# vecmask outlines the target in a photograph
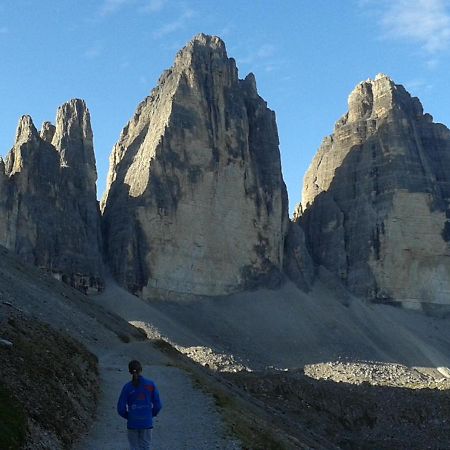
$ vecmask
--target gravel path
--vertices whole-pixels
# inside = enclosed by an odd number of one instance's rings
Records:
[[[76,445],[75,450],[123,450],[128,448],[126,436],[126,422],[116,413],[116,403],[123,384],[131,379],[126,368],[130,359],[139,359],[144,365],[144,374],[155,381],[161,393],[163,408],[155,423],[154,434],[154,450],[182,450],[239,449],[240,445],[227,435],[227,430],[213,398],[195,385],[187,372],[172,366],[173,362],[149,341],[138,340],[143,336],[125,322],[107,311],[113,308],[101,308],[94,299],[90,299],[33,268],[25,267],[12,256],[0,249],[0,302],[4,308],[12,308],[38,318],[55,329],[64,331],[87,346],[90,351],[97,355],[99,362],[101,394],[97,412],[97,418],[85,437]],[[117,300],[125,303],[126,310],[138,317],[146,312],[146,303],[140,302],[127,304],[127,293],[120,291]],[[169,328],[176,329],[176,324],[170,324]],[[130,295],[132,300],[138,299]]]
[[[124,421],[115,412],[117,397],[123,384],[130,378],[126,370],[128,360],[136,358],[143,362],[146,375],[154,379],[160,389],[164,407],[156,423],[154,435],[154,449],[234,449],[240,446],[226,435],[226,428],[212,398],[193,384],[189,374],[171,364],[171,360],[148,341],[140,341],[141,335],[117,316],[144,329],[150,338],[164,338],[201,364],[222,370],[232,370],[244,366],[254,370],[273,369],[294,369],[308,365],[329,378],[342,377],[347,379],[362,371],[363,380],[398,378],[398,372],[411,369],[411,380],[415,383],[418,376],[432,377],[436,383],[449,375],[450,318],[439,319],[415,312],[383,305],[373,305],[354,299],[345,303],[336,298],[335,293],[319,283],[308,296],[287,284],[277,291],[263,290],[232,295],[226,298],[203,299],[196,301],[144,302],[110,282],[102,295],[88,298],[46,276],[36,269],[24,266],[0,249],[0,302],[30,314],[81,341],[99,358],[102,393],[96,422],[76,450],[127,449]],[[382,376],[378,376],[379,367],[361,365],[357,362],[378,361],[383,364]],[[357,365],[341,365],[338,361],[346,361]]]
[[[138,358],[143,362],[143,374],[154,380],[158,387],[163,404],[163,409],[155,421],[153,433],[153,449],[158,450],[203,450],[222,449],[226,450],[241,449],[240,445],[226,434],[225,427],[215,405],[213,398],[194,386],[190,377],[186,372],[178,368],[169,366],[149,342],[132,343],[113,346],[109,352],[100,357],[100,365],[102,393],[98,409],[97,419],[89,433],[80,441],[74,450],[123,450],[128,449],[126,435],[126,422],[116,413],[116,402],[123,384],[129,380],[129,375],[126,369],[129,359]]]

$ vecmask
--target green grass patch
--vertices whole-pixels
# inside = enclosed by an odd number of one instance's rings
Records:
[[[23,444],[25,440],[26,430],[26,418],[22,407],[8,392],[4,385],[0,384],[0,448],[6,450],[14,450],[20,448]]]

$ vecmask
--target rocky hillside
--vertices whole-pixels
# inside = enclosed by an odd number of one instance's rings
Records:
[[[23,260],[46,270],[58,278],[84,292],[100,291],[103,287],[99,206],[96,197],[96,171],[89,112],[83,100],[72,100],[58,109],[55,126],[45,121],[39,134],[30,116],[23,116],[20,120],[14,145],[4,161],[0,159],[0,243],[20,256]]]
[[[243,80],[239,79],[235,61],[227,56],[224,43],[218,38],[200,34],[178,53],[174,65],[162,75],[156,88],[139,106],[134,116],[123,130],[111,156],[107,191],[102,203],[106,252],[112,272],[119,282],[133,292],[146,296],[166,296],[173,292],[180,294],[219,295],[263,285],[275,286],[279,283],[283,262],[284,239],[288,224],[287,195],[281,172],[277,129],[274,112],[267,108],[266,102],[258,95],[254,76],[250,74]]]
[[[0,320],[1,338],[6,341],[0,348],[0,391],[3,395],[0,404],[0,448],[7,450],[22,448],[27,449],[70,448],[81,433],[91,422],[95,413],[98,396],[98,374],[96,357],[87,351],[85,347],[62,332],[53,329],[14,307],[12,303],[0,303]],[[4,345],[9,342],[12,346]]]
[[[450,130],[443,125],[435,123],[429,114],[424,114],[420,101],[385,75],[379,75],[373,80],[368,80],[358,85],[349,97],[349,112],[336,123],[333,135],[325,138],[305,177],[301,207],[298,213],[298,221],[305,230],[308,246],[316,263],[324,266],[339,277],[345,285],[357,295],[379,301],[398,301],[409,307],[420,308],[423,303],[449,304],[450,300],[450,249],[449,245],[450,189]]]
[[[448,380],[437,385],[433,377],[421,374],[420,382],[408,383],[411,378],[417,377],[417,371],[397,365],[379,364],[375,366],[378,376],[389,380],[389,384],[372,383],[364,379],[360,371],[369,372],[374,369],[372,364],[360,365],[349,370],[350,377],[343,382],[332,381],[330,374],[334,372],[330,364],[322,364],[314,366],[314,378],[306,369],[286,372],[278,372],[227,374],[226,378],[242,388],[264,403],[271,412],[274,422],[281,419],[288,427],[292,436],[301,435],[306,428],[317,436],[312,448],[320,448],[321,438],[329,442],[323,446],[327,449],[402,450],[445,449],[450,447],[449,433],[450,429],[449,384]]]
[[[59,450],[73,448],[73,444],[92,423],[96,409],[100,385],[97,356],[93,354],[99,347],[109,351],[112,345],[144,340],[143,335],[125,321],[99,308],[86,296],[54,279],[51,275],[23,262],[10,252],[0,245],[0,448],[6,450],[22,448],[31,450],[42,449]]]

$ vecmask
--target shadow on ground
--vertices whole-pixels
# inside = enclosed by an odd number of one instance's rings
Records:
[[[294,436],[306,429],[313,433],[322,437],[342,449],[405,450],[422,449],[450,449],[450,391],[433,389],[415,389],[381,386],[372,386],[367,383],[357,385],[326,380],[315,380],[305,375],[302,370],[286,373],[252,373],[224,374],[225,378],[265,403],[267,408],[289,425],[290,431]]]

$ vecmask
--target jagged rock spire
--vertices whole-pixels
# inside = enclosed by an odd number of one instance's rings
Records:
[[[54,136],[55,135],[56,127],[48,121],[45,121],[42,125],[40,132],[40,138],[44,141],[50,143],[51,143]]]
[[[450,208],[450,131],[443,125],[433,123],[431,115],[423,113],[421,102],[384,74],[373,79],[360,83],[349,96],[349,112],[336,123],[333,135],[325,138],[305,177],[299,221],[305,228],[308,243],[316,262],[333,271],[356,293],[379,301],[401,301],[412,306],[427,302],[450,303],[449,222]]]
[[[52,141],[53,146],[60,152],[61,166],[69,167],[73,170],[78,172],[80,177],[87,177],[87,184],[91,186],[95,185],[97,177],[93,144],[93,136],[90,119],[90,114],[84,100],[77,99],[73,99],[58,108],[54,135]]]
[[[7,156],[5,168],[0,167],[0,196],[0,243],[16,253],[25,260],[47,270],[80,290],[87,291],[99,291],[103,287],[100,224],[100,218],[95,185],[96,173],[89,114],[83,100],[72,100],[59,109],[55,127],[48,122],[44,123],[39,135],[30,116],[24,116],[20,119],[14,146]]]
[[[111,155],[107,192],[102,203],[107,253],[112,272],[120,282],[134,292],[145,296],[169,294],[173,292],[188,294],[217,295],[266,284],[275,284],[279,281],[283,255],[283,242],[287,224],[287,195],[282,177],[275,115],[257,93],[253,75],[243,81],[239,81],[235,61],[227,56],[224,42],[217,37],[199,34],[177,54],[174,65],[160,77],[159,84],[138,107],[136,113],[124,129]]]
[[[38,133],[34,125],[32,118],[28,114],[21,117],[18,125],[16,133],[15,145],[19,145],[24,142],[35,140],[38,138]]]
[[[15,142],[13,147],[6,158],[6,165],[5,170],[8,175],[11,176],[16,173],[20,173],[28,166],[33,165],[33,162],[38,160],[43,156],[39,153],[46,150],[42,150],[41,141],[32,119],[30,115],[25,115],[20,118],[16,132]],[[22,182],[26,184],[25,180]]]

